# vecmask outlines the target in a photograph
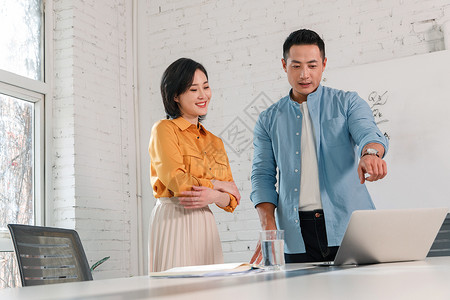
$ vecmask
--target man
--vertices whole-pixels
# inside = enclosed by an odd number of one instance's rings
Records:
[[[387,173],[387,167],[383,158],[387,150],[388,142],[376,125],[369,105],[355,93],[333,89],[320,85],[322,75],[327,63],[324,43],[318,34],[309,30],[303,29],[291,33],[284,43],[282,65],[292,88],[288,95],[261,113],[254,130],[254,155],[252,171],[252,188],[251,199],[257,209],[263,230],[281,229],[285,231],[285,258],[287,263],[333,260],[341,242],[352,212],[358,209],[375,209],[374,205],[364,184],[366,180],[375,181],[384,178]],[[251,262],[259,262],[262,256],[259,243]],[[277,182],[277,168],[278,170],[278,192],[275,186]]]

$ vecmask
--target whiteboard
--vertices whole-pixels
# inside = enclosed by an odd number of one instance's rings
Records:
[[[323,75],[322,84],[334,88],[357,92],[371,107],[380,130],[389,137],[389,149],[386,159],[389,174],[381,181],[366,184],[377,208],[450,207],[450,50],[436,52],[388,61],[333,70],[326,70]]]

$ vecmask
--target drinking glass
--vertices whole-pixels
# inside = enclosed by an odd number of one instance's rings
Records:
[[[285,264],[284,255],[284,230],[266,230],[264,231],[260,231],[260,240],[263,259],[261,263],[265,270],[280,270],[284,269]]]

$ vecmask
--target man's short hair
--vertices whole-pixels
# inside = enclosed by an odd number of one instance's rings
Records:
[[[317,45],[320,51],[322,59],[323,61],[325,58],[325,46],[324,42],[320,36],[315,32],[311,30],[305,29],[302,29],[295,31],[290,34],[285,41],[283,45],[283,57],[286,62],[288,60],[290,48],[294,45]]]

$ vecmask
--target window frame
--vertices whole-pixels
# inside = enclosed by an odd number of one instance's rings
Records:
[[[49,221],[47,212],[48,208],[45,200],[51,193],[51,186],[50,182],[51,174],[51,168],[46,168],[51,160],[50,152],[51,138],[51,111],[52,87],[53,65],[51,55],[53,48],[53,29],[52,0],[42,0],[43,14],[42,31],[44,36],[42,40],[43,58],[42,56],[43,70],[44,74],[42,80],[36,80],[29,78],[4,70],[0,69],[0,93],[13,97],[28,101],[34,104],[33,128],[33,139],[34,137],[33,150],[34,154],[33,161],[33,186],[34,208],[34,225],[46,225]],[[0,251],[12,251],[12,244],[8,230],[0,230]]]

